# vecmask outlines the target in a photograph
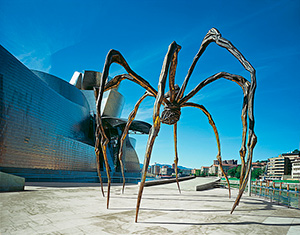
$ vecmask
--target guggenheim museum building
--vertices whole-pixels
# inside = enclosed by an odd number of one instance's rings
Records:
[[[94,149],[95,141],[95,133],[96,101],[93,88],[99,86],[100,73],[95,71],[75,72],[69,83],[55,76],[42,72],[29,69],[0,45],[0,171],[24,177],[28,181],[53,181],[76,182],[99,182],[97,173],[96,158]],[[119,141],[127,120],[119,119],[124,103],[124,97],[115,89],[105,93],[102,105],[102,118],[106,133],[110,140],[107,152],[113,182],[121,182],[122,180],[117,154],[119,149]],[[125,177],[127,182],[136,182],[140,180],[140,164],[135,148],[135,139],[129,135],[125,141],[123,158],[125,169]],[[131,126],[131,133],[137,133],[148,134],[151,125],[141,121],[134,121]],[[107,180],[102,156],[100,163],[101,174],[104,182]]]

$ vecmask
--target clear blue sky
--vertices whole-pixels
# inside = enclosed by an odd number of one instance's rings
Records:
[[[258,143],[254,151],[253,161],[267,159],[299,148],[300,130],[300,97],[299,93],[300,83],[299,75],[300,59],[300,0],[202,1],[149,1],[123,1],[29,0],[25,1],[7,0],[0,0],[0,43],[26,65],[30,68],[47,72],[69,81],[74,71],[95,70],[101,72],[107,52],[112,48],[120,51],[134,71],[149,81],[153,87],[157,87],[158,79],[164,57],[171,42],[175,41],[182,46],[179,56],[175,83],[181,85],[204,36],[210,28],[215,27],[236,46],[257,70],[257,87],[255,99],[255,130],[258,137]],[[237,85],[225,80],[220,80],[203,89],[191,100],[205,106],[213,116],[220,135],[223,159],[239,159],[239,151],[241,142],[242,126],[240,117],[243,97],[241,89]],[[215,158],[217,150],[214,134],[204,114],[198,109],[184,108],[178,126],[178,139],[179,165],[198,168],[210,165]],[[249,75],[233,56],[223,48],[211,44],[199,61],[189,83],[187,91],[193,89],[200,81],[217,72],[224,71],[241,75],[249,79]],[[173,131],[171,126],[163,125],[154,146],[151,162],[172,163],[174,158],[173,141]],[[122,116],[126,117],[145,90],[127,81],[121,84],[120,91],[125,97],[126,102]],[[137,119],[152,122],[152,114],[153,98],[148,98],[141,106]],[[136,148],[141,162],[143,161],[147,136],[135,136],[137,140]],[[111,77],[124,72],[120,66],[114,65],[111,70]]]

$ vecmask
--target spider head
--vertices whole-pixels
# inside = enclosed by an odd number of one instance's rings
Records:
[[[181,113],[180,108],[173,108],[165,107],[161,115],[161,122],[165,124],[172,125],[178,122],[180,118]]]

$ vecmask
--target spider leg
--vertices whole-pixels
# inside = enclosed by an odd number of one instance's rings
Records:
[[[177,123],[175,123],[174,126],[174,140],[175,156],[174,162],[175,166],[175,171],[177,186],[180,194],[181,192],[180,187],[178,179],[178,158],[177,143]]]
[[[120,145],[119,154],[118,156],[121,168],[122,175],[123,179],[123,184],[122,193],[124,193],[125,184],[124,167],[122,159],[123,153],[123,147],[125,139],[128,134],[129,129],[131,124],[135,118],[136,115],[138,110],[139,106],[144,99],[148,96],[150,95],[147,91],[138,101],[135,105],[134,109],[130,114],[128,118],[128,120],[122,134],[120,141]]]
[[[201,82],[188,94],[179,101],[180,106],[182,106],[191,98],[204,87],[214,81],[218,79],[223,78],[233,81],[240,85],[243,90],[244,94],[244,98],[242,112],[243,133],[242,138],[242,146],[240,152],[241,159],[242,163],[242,168],[239,191],[239,195],[235,202],[231,213],[238,204],[243,193],[245,189],[251,167],[252,162],[253,150],[257,142],[257,138],[254,132],[254,122],[253,107],[254,95],[256,87],[255,71],[251,75],[252,81],[251,83],[241,76],[227,73],[223,72],[218,73],[208,78]],[[247,147],[248,151],[247,158],[247,163],[245,163],[246,146],[247,120],[247,115],[249,121],[248,128],[248,138]]]
[[[253,149],[257,141],[257,138],[254,132],[254,122],[253,107],[254,95],[256,87],[256,72],[252,65],[250,64],[233,44],[229,41],[221,36],[221,34],[215,29],[211,29],[215,35],[213,40],[220,46],[227,49],[229,52],[237,58],[247,71],[249,71],[251,76],[251,82],[249,91],[248,102],[248,112],[249,124],[248,143],[247,145],[249,150],[250,156],[248,153],[247,160],[247,170],[245,173],[245,160],[242,168],[240,180],[240,191],[244,191],[243,186],[244,182],[247,182],[249,172],[251,168],[252,160]],[[240,154],[242,160],[245,156],[245,152]],[[247,139],[245,137],[243,140]]]
[[[156,97],[157,93],[157,91],[145,80],[137,75],[133,76],[128,74],[122,74],[114,77],[114,78],[107,82],[107,83],[105,86],[105,91],[118,87],[118,86],[121,82],[122,81],[126,79],[130,81],[134,82],[139,85],[146,89],[152,96]]]
[[[103,78],[107,79],[110,66],[112,63],[116,63],[120,65],[127,71],[129,75],[125,75],[120,81],[120,78],[122,78],[122,74],[121,76],[117,76],[105,86],[108,88],[109,84],[115,83],[116,81],[119,85],[119,82],[125,78],[135,82],[143,87],[155,96],[157,92],[148,82],[133,71],[129,66],[125,59],[119,51],[114,50],[110,50],[106,58],[102,76],[103,76]]]
[[[107,200],[107,208],[109,208],[110,191],[111,181],[110,170],[106,149],[107,151],[107,145],[109,141],[105,133],[101,117],[101,104],[103,96],[105,84],[108,76],[107,66],[105,66],[101,77],[99,90],[95,89],[94,90],[95,96],[97,97],[96,108],[97,112],[97,116],[96,121],[97,119],[96,137],[95,150],[97,158],[97,162],[99,166],[99,151],[103,150],[102,151],[104,159],[107,177],[108,181]],[[102,180],[100,180],[101,186],[101,190],[103,186],[102,181]],[[100,170],[98,170],[98,176],[101,177],[101,173],[99,174]],[[105,65],[107,65],[107,61],[106,59]],[[105,76],[106,73],[106,78]]]
[[[95,89],[95,94],[97,98],[96,106],[97,112],[97,116],[96,121],[97,119],[96,137],[95,150],[98,163],[99,161],[99,154],[100,148],[102,149],[105,165],[108,181],[107,204],[107,209],[109,206],[110,192],[111,180],[110,171],[108,161],[107,152],[106,154],[107,145],[109,141],[105,133],[101,118],[101,105],[104,91],[110,89],[115,85],[120,83],[124,79],[128,79],[135,82],[145,88],[148,92],[154,96],[156,96],[157,92],[148,82],[138,75],[133,71],[131,69],[124,58],[121,53],[115,50],[110,50],[106,58],[102,74],[100,80],[100,85],[99,90]],[[116,63],[124,67],[129,74],[130,75],[116,76],[110,84],[113,86],[109,87],[106,87],[106,83],[108,76],[110,67],[112,63]],[[103,187],[102,180],[100,180],[101,188]],[[98,170],[99,177],[101,177],[100,170]]]
[[[104,91],[106,91],[113,88],[118,86],[122,80],[127,79],[136,83],[141,86],[149,92],[152,96],[156,97],[157,93],[157,91],[144,79],[133,71],[129,66],[125,59],[119,51],[114,50],[110,50],[107,56],[104,69],[103,74],[105,69],[106,73],[105,75],[104,73],[104,77],[108,78],[108,72],[109,68],[112,63],[116,63],[122,66],[129,73],[116,76],[105,85]],[[163,98],[164,103],[170,104],[170,102],[165,98]],[[175,44],[178,46],[176,43]]]
[[[101,175],[99,167],[100,167],[100,162],[99,157],[100,145],[101,147],[104,159],[107,176],[108,182],[107,201],[107,208],[109,207],[110,189],[111,181],[110,170],[106,151],[108,142],[108,138],[106,137],[102,123],[101,117],[99,116],[98,116],[97,120],[98,128],[97,126],[96,139],[96,145],[95,149],[97,158],[97,169],[99,178],[101,178]],[[102,178],[100,181],[102,192],[102,193],[104,196]]]
[[[100,157],[99,155],[100,153],[98,148],[95,148],[96,157],[97,165],[97,169],[98,177],[100,182],[101,190],[103,197],[105,197],[103,186],[102,177],[101,178],[100,163]],[[99,144],[96,145],[99,146]]]
[[[247,180],[247,175],[245,171],[246,165],[245,161],[246,147],[247,118],[247,112],[248,110],[249,126],[248,141],[247,146],[251,154],[247,156],[252,159],[252,155],[255,144],[257,138],[254,132],[254,124],[253,105],[254,95],[256,87],[256,72],[252,65],[251,65],[234,45],[229,41],[221,36],[220,32],[216,29],[212,28],[206,35],[203,40],[199,50],[195,57],[182,86],[176,98],[177,101],[182,98],[184,92],[186,88],[187,84],[197,62],[207,47],[211,42],[215,42],[218,45],[228,50],[232,55],[236,57],[246,70],[250,72],[251,79],[251,83],[247,84],[250,89],[245,89],[245,86],[240,84],[243,88],[244,92],[244,102],[242,112],[243,133],[242,146],[240,152],[241,162],[242,162],[240,182],[240,190],[243,191],[242,186],[242,182]],[[186,102],[189,98],[185,100],[181,100],[180,102]],[[194,93],[192,96],[197,93],[196,88]],[[247,163],[251,162],[248,158]],[[250,171],[249,165],[247,171]],[[248,91],[246,95],[246,90]],[[245,84],[245,82],[242,83]]]
[[[100,133],[99,129],[100,127],[98,123],[98,118],[96,118],[97,125],[96,130],[96,138],[95,149],[97,165],[97,170],[98,176],[100,183],[102,194],[104,198],[105,196],[103,186],[102,175],[101,177],[100,162],[100,152],[101,150],[99,149],[101,136],[100,135],[99,137]],[[94,86],[94,92],[95,98],[97,101],[99,93],[99,89],[95,87]]]
[[[237,83],[243,90],[244,94],[247,93],[248,87],[250,86],[250,82],[248,81],[243,77],[239,75],[232,74],[225,72],[220,72],[218,73],[213,75],[207,78],[201,82],[191,91],[184,97],[180,99],[179,104],[181,105],[185,103],[195,95],[203,88],[213,82],[221,78],[224,78]]]
[[[216,79],[224,78],[237,83],[243,90],[244,95],[242,112],[241,116],[243,127],[242,142],[240,151],[239,151],[241,159],[241,169],[240,186],[241,188],[243,177],[244,179],[245,174],[246,162],[245,164],[246,144],[247,124],[247,120],[249,92],[250,82],[241,76],[237,75],[230,74],[225,72],[220,72],[208,78],[201,82],[188,94],[180,100],[180,105],[184,104],[185,103],[204,87],[212,82],[218,80]]]
[[[245,175],[246,161],[245,163],[246,145],[247,126],[247,117],[248,99],[247,101],[248,95],[248,89],[245,93],[244,91],[244,96],[242,112],[241,118],[242,120],[243,129],[242,138],[242,142],[240,152],[239,150],[241,161],[241,166],[240,181],[240,185],[239,189],[241,189],[242,181]]]
[[[206,49],[209,44],[213,42],[214,42],[218,45],[226,49],[233,55],[237,58],[246,70],[250,72],[251,76],[251,83],[255,85],[256,87],[256,81],[255,70],[252,66],[244,57],[237,48],[233,46],[233,44],[229,41],[223,38],[218,30],[214,28],[213,28],[209,30],[209,31],[205,36],[201,43],[200,48],[193,60],[192,64],[189,69],[181,88],[176,97],[176,101],[180,100],[182,98],[188,82],[197,62]]]
[[[146,149],[145,157],[142,174],[142,178],[139,186],[139,190],[136,208],[136,213],[135,222],[137,222],[140,205],[143,191],[146,178],[147,172],[149,166],[152,150],[154,142],[159,132],[161,123],[160,121],[160,117],[158,115],[150,131]]]
[[[249,125],[248,138],[247,147],[248,151],[247,158],[247,162],[245,168],[245,172],[243,176],[242,174],[242,180],[240,186],[238,195],[232,208],[231,212],[232,214],[234,210],[239,203],[240,200],[245,189],[246,185],[248,181],[250,170],[251,172],[252,164],[253,150],[257,142],[257,137],[254,132],[254,121],[253,106],[255,90],[256,88],[255,73],[253,82],[250,84],[249,91],[247,98],[248,99],[246,103],[247,103],[248,107],[247,106]],[[245,138],[244,141],[246,141]]]
[[[176,92],[175,87],[175,76],[177,65],[177,56],[181,48],[182,47],[176,44],[177,45],[177,49],[174,52],[170,67],[169,76],[169,81],[170,99],[170,103],[173,103],[175,99]],[[174,41],[173,43],[175,43]]]
[[[144,186],[146,178],[147,170],[149,166],[152,151],[154,142],[159,132],[161,123],[160,116],[160,107],[162,104],[164,100],[164,94],[167,76],[167,75],[171,61],[175,51],[178,49],[178,45],[174,42],[169,45],[168,51],[164,59],[163,65],[161,71],[159,79],[158,87],[158,91],[154,105],[153,116],[153,125],[150,131],[147,144],[144,163],[142,177],[140,184],[136,208],[136,213],[135,222],[137,222],[140,205]]]
[[[229,194],[229,198],[231,198],[231,193],[230,184],[227,176],[224,170],[222,165],[221,152],[221,148],[220,144],[219,135],[215,124],[211,115],[203,105],[195,104],[196,103],[192,103],[188,102],[190,103],[186,103],[181,107],[195,107],[203,111],[203,112],[207,117],[209,121],[210,125],[211,125],[214,131],[217,143],[218,151],[217,159],[219,163],[221,171],[225,178],[228,186]]]
[[[247,182],[249,175],[251,169],[252,161],[253,150],[257,142],[257,138],[255,134],[253,133],[251,140],[248,141],[249,144],[250,142],[250,146],[248,146],[249,152],[248,151],[247,162],[247,169],[244,178],[240,187],[239,192],[234,204],[230,213],[232,214],[236,207],[238,205],[244,191],[247,184]]]

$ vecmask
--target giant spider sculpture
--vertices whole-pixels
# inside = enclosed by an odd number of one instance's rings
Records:
[[[242,111],[241,117],[243,126],[242,141],[241,148],[239,152],[241,159],[241,171],[239,192],[231,211],[231,214],[238,204],[245,189],[251,168],[253,151],[257,141],[257,138],[254,132],[254,120],[253,109],[254,95],[256,87],[256,79],[255,70],[252,66],[237,49],[233,46],[231,42],[223,38],[217,29],[213,28],[205,35],[199,50],[194,59],[181,88],[174,84],[177,61],[177,55],[181,48],[176,42],[172,42],[165,57],[159,79],[158,90],[155,90],[148,82],[133,71],[129,66],[121,53],[115,50],[110,50],[106,58],[101,78],[99,90],[97,96],[97,122],[95,150],[97,159],[97,168],[103,194],[104,196],[99,163],[99,155],[102,148],[108,181],[107,202],[107,208],[109,207],[109,203],[111,179],[106,151],[108,142],[102,123],[101,116],[101,103],[104,92],[119,85],[122,80],[127,79],[136,83],[143,87],[146,91],[144,95],[139,99],[129,117],[121,138],[119,157],[123,179],[123,191],[125,182],[122,158],[122,152],[124,140],[128,133],[129,128],[135,117],[140,104],[147,96],[151,96],[155,98],[153,114],[153,124],[149,134],[146,150],[142,176],[137,201],[135,222],[137,222],[138,214],[148,167],[154,142],[159,132],[161,123],[174,126],[174,135],[175,157],[174,161],[177,184],[180,192],[178,181],[177,170],[178,157],[177,150],[177,122],[179,121],[182,107],[194,107],[202,110],[207,117],[214,131],[217,143],[218,151],[217,157],[222,171],[229,185],[227,177],[222,168],[221,154],[219,137],[217,129],[210,113],[206,110],[204,106],[199,104],[187,102],[204,87],[220,78],[224,78],[237,83],[242,88],[244,95]],[[211,42],[215,42],[218,45],[228,50],[231,54],[235,56],[247,71],[250,72],[251,83],[243,77],[225,72],[220,72],[209,77],[197,85],[194,89],[184,96],[185,89],[196,64],[200,57]],[[106,84],[111,63],[116,63],[124,67],[128,74],[124,74],[116,76]],[[165,95],[165,89],[168,73],[169,75],[169,90]],[[165,108],[160,115],[161,104]],[[244,158],[248,149],[247,159]],[[230,186],[229,188],[229,197],[230,195]]]

